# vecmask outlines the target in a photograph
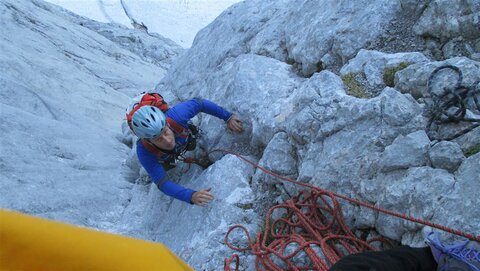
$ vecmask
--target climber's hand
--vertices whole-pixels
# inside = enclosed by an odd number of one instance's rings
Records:
[[[211,190],[211,188],[207,188],[209,189],[204,189],[193,193],[191,201],[196,205],[202,206],[204,207],[214,198],[212,193],[210,192]]]
[[[236,116],[235,114],[231,116],[227,123],[227,126],[232,132],[241,133],[243,132],[243,128],[242,123],[240,119],[237,115]]]

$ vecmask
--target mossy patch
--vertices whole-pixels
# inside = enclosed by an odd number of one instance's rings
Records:
[[[341,78],[344,84],[346,85],[347,89],[347,94],[358,98],[368,98],[368,96],[365,91],[361,86],[356,78],[356,76],[359,74],[355,73],[347,73],[349,74],[342,75]]]
[[[469,157],[476,154],[480,152],[480,144],[478,144],[468,149],[464,152],[464,155],[467,157]]]
[[[394,87],[394,77],[396,73],[397,72],[404,69],[410,65],[412,64],[408,62],[401,62],[398,66],[387,68],[384,71],[383,80],[386,86],[393,87]]]

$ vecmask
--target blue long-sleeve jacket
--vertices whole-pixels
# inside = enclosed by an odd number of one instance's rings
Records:
[[[169,180],[163,167],[159,162],[166,159],[168,157],[157,157],[152,153],[146,149],[139,140],[137,143],[137,155],[140,162],[152,179],[162,192],[170,196],[188,203],[191,203],[192,196],[195,191],[184,187]],[[208,100],[202,99],[193,99],[178,104],[169,109],[166,113],[166,116],[174,120],[179,124],[188,129],[188,121],[199,113],[202,112],[215,116],[226,121],[230,118],[232,114],[216,104]],[[186,140],[179,137],[175,137],[176,147],[175,145],[175,150],[179,149],[186,144]]]

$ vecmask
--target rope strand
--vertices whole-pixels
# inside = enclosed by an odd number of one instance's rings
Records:
[[[217,149],[210,152],[220,152],[233,155],[254,167],[272,176],[310,189],[310,191],[303,191],[297,196],[292,198],[285,203],[270,208],[267,214],[263,235],[259,232],[254,243],[246,228],[241,225],[235,225],[230,228],[225,237],[225,244],[230,248],[240,252],[249,251],[256,256],[256,270],[285,270],[286,266],[290,270],[326,270],[337,261],[348,254],[376,249],[369,244],[379,239],[377,238],[367,241],[357,238],[344,221],[340,206],[337,199],[341,199],[382,213],[424,225],[467,238],[474,241],[480,242],[480,237],[438,224],[382,208],[330,191],[277,174],[247,159],[241,155],[227,150]],[[241,229],[247,237],[248,247],[238,247],[231,244],[228,237],[235,229]],[[234,261],[237,267],[233,270],[238,270],[239,260],[236,254],[225,261],[225,270],[231,270],[230,265]],[[272,213],[279,209],[284,211],[282,217],[271,222]],[[291,253],[286,253],[290,244],[297,248]],[[301,258],[296,256],[301,254]]]

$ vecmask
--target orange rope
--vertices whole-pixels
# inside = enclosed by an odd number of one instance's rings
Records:
[[[309,188],[311,192],[303,191],[297,196],[284,203],[273,207],[268,211],[263,234],[258,233],[255,243],[251,239],[246,228],[241,225],[233,225],[225,236],[225,242],[227,246],[236,251],[245,251],[250,250],[252,254],[256,255],[256,270],[326,270],[337,261],[343,257],[350,254],[375,249],[370,244],[373,240],[368,242],[358,239],[345,224],[337,198],[406,220],[428,226],[476,241],[480,241],[480,237],[428,221],[415,218],[411,216],[388,210],[317,187],[310,184],[304,183],[279,175],[252,162],[238,154],[227,150],[218,149],[210,152],[221,152],[234,155],[256,168],[276,178]],[[245,232],[248,242],[248,247],[234,247],[228,240],[229,234],[236,229],[240,229]],[[235,260],[237,271],[239,263],[238,255],[234,254],[225,264],[225,270],[230,270],[230,264]],[[278,209],[284,209],[283,217],[270,222],[272,213]],[[298,266],[299,259],[295,257],[300,253],[304,253],[300,256],[307,262],[305,266]],[[297,247],[293,252],[285,255],[287,246],[291,244]]]

